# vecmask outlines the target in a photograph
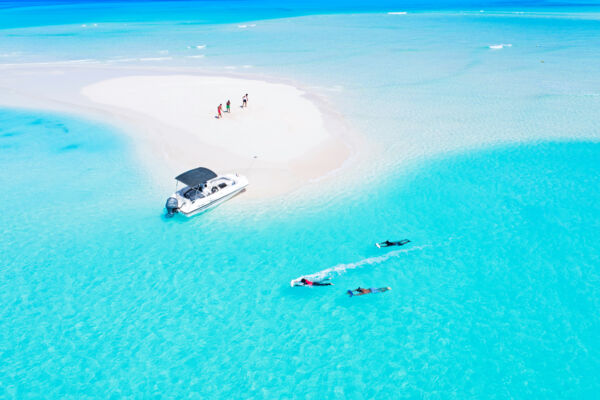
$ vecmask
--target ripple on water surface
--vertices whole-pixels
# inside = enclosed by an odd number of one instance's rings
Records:
[[[2,397],[163,396],[306,398],[394,395],[410,398],[428,393],[438,397],[530,397],[542,393],[554,398],[588,398],[597,392],[600,289],[598,285],[599,175],[600,145],[593,143],[555,143],[508,147],[431,161],[389,176],[367,196],[342,195],[329,202],[316,200],[317,207],[296,207],[286,201],[262,204],[260,212],[249,212],[234,200],[198,218],[165,220],[160,216],[165,195],[139,173],[129,161],[127,144],[107,128],[59,116],[1,111],[0,132],[20,132],[0,139],[13,147],[0,149],[1,204],[9,205],[2,214],[0,288],[0,393]],[[289,288],[289,279],[339,266],[355,266],[333,276],[334,286],[325,288]],[[377,240],[411,238],[410,250],[399,254],[373,246]],[[359,285],[367,287],[392,286],[391,292],[348,299],[344,291]]]

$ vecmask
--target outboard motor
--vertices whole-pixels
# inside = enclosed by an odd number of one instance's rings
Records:
[[[173,197],[169,197],[166,202],[166,203],[165,207],[167,211],[167,217],[171,217],[176,213],[179,211],[177,198]]]

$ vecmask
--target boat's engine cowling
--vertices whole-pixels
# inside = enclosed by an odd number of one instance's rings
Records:
[[[174,197],[169,197],[166,202],[165,209],[166,207],[167,213],[167,217],[171,217],[176,213],[179,211],[178,204],[178,200]]]

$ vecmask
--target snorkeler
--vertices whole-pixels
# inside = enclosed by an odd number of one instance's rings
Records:
[[[356,289],[352,290],[348,290],[347,293],[351,296],[349,297],[355,296],[359,296],[372,293],[376,293],[385,292],[392,289],[390,288],[392,287],[375,288],[371,288],[367,289],[359,287]]]
[[[310,281],[304,278],[303,277],[300,281],[301,284],[302,282],[302,286],[326,286],[333,285],[332,283],[328,282],[322,282],[314,281]]]
[[[405,239],[395,242],[394,242],[387,240],[383,242],[377,243],[376,244],[377,247],[379,248],[384,247],[397,246],[401,246],[406,244],[410,242],[410,240],[406,239]]]

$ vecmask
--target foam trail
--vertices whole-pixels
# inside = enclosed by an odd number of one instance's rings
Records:
[[[367,265],[374,265],[382,263],[391,258],[400,256],[400,255],[414,251],[421,250],[432,246],[430,245],[423,245],[410,248],[411,249],[402,249],[390,252],[380,256],[367,258],[355,263],[343,264],[339,264],[333,267],[308,275],[304,275],[292,280],[290,284],[292,287],[303,278],[313,281],[321,281],[327,278],[331,278],[335,274],[340,275],[346,271],[352,269],[360,268]]]
[[[406,12],[389,12],[386,14],[391,15],[405,15],[408,13]]]

